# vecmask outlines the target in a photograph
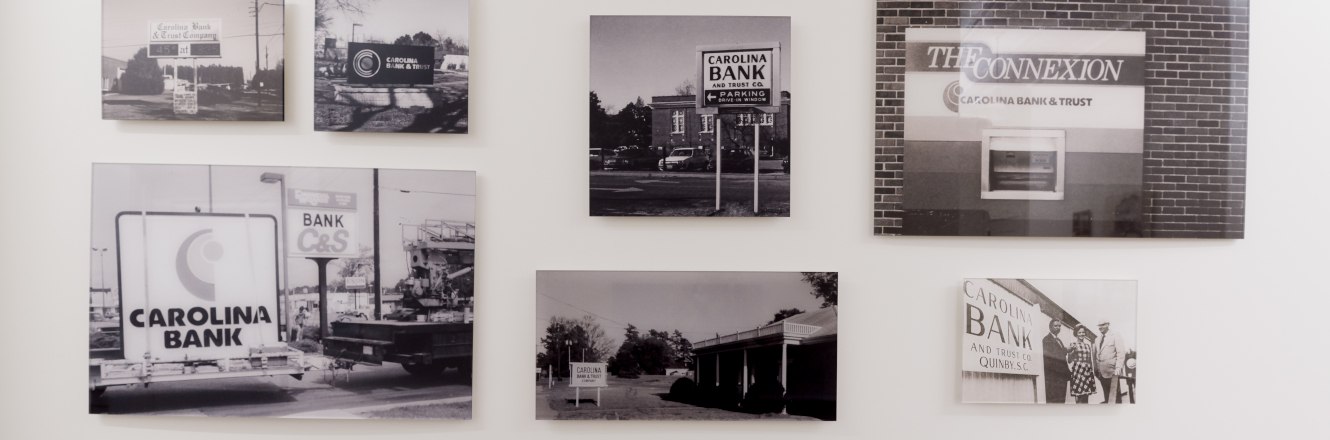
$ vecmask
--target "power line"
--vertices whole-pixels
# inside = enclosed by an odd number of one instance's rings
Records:
[[[559,299],[543,293],[539,293],[541,295],[554,300],[558,302],[569,306],[607,321],[615,323],[626,327],[628,325],[602,316],[566,302]]]
[[[475,194],[452,193],[432,191],[420,190],[409,190],[405,189],[388,187],[384,186],[380,186],[381,189],[394,190],[399,191],[405,193],[426,193],[444,195],[450,195],[470,197],[475,197]]]

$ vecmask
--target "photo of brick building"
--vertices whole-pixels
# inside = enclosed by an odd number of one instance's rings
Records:
[[[875,235],[963,235],[1242,238],[1245,212],[1246,157],[1248,1],[1218,0],[1180,5],[1160,0],[1115,2],[1089,1],[878,2],[876,44],[874,230]],[[995,38],[991,34],[1023,30],[1067,35],[1136,34],[1144,38],[1140,83],[1142,106],[1136,109],[1100,107],[1098,116],[1122,117],[1127,110],[1142,113],[1139,139],[1128,139],[1119,131],[1111,145],[1101,136],[1078,129],[1099,128],[1094,117],[1050,128],[1041,120],[1022,121],[1015,133],[991,119],[969,128],[976,133],[967,146],[955,146],[955,155],[933,155],[918,141],[943,142],[941,135],[915,136],[929,128],[910,123],[921,107],[940,105],[948,97],[910,94],[909,78],[930,68],[910,68],[909,33],[927,34],[935,29],[951,29],[959,35],[990,35],[985,37],[961,37],[954,54],[976,54],[961,63],[1015,49],[1011,44],[966,52],[981,39],[1020,38],[1017,33]],[[1021,172],[1004,176],[1000,156],[984,155],[992,138],[1010,135],[1050,146],[1016,148],[1048,151],[1007,154]],[[964,81],[953,90],[958,118],[984,117],[980,101],[966,101],[967,86],[978,84]],[[1082,160],[1088,153],[1140,154],[1138,165],[1126,155],[1114,156],[1113,172],[1104,173],[1100,162]],[[1067,54],[1067,78],[1081,75],[1090,62]],[[1004,177],[1023,188],[1004,197],[989,195]],[[1087,196],[1083,188],[1116,184],[1119,188],[1112,195]],[[1079,86],[1044,80],[1029,81],[1046,91]],[[1067,161],[1060,167],[1051,162],[1041,166],[1050,174],[1024,173],[1048,157]],[[1016,100],[1007,115],[1033,111],[1034,106]],[[1082,54],[1107,53],[1091,39]],[[1124,180],[1138,175],[1140,189],[1134,192]],[[1009,84],[984,84],[982,90],[1001,90]],[[1001,102],[1001,94],[988,96],[993,103]],[[916,58],[930,65],[940,59]],[[1009,62],[1017,63],[1019,55],[1010,55]]]

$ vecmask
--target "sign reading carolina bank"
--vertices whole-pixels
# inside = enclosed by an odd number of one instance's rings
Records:
[[[356,202],[355,194],[338,192],[294,189],[288,189],[287,228],[288,255],[295,257],[320,258],[346,258],[359,256]]]
[[[1029,303],[988,280],[979,279],[964,281],[962,292],[964,308],[962,326],[962,371],[1006,373],[1026,375],[1042,375],[1042,347],[1037,333],[1036,317],[1040,312],[1038,306]]]
[[[607,364],[603,363],[577,363],[575,362],[570,364],[572,369],[572,374],[569,385],[571,387],[607,387]]]
[[[908,28],[906,34],[905,117],[924,123],[906,124],[906,139],[957,141],[979,139],[977,128],[1022,128],[1055,129],[1069,127],[1104,129],[1144,130],[1145,34],[1141,32],[1050,30]],[[918,118],[980,119],[969,132],[971,139],[962,139],[953,127],[943,127]],[[1113,152],[1140,151],[1143,141],[1139,139],[1133,145],[1117,147]]]
[[[155,360],[174,361],[227,358],[249,356],[251,347],[278,345],[278,327],[277,225],[274,217],[265,215],[125,212],[116,218],[121,303],[125,314],[122,328],[124,359],[144,359],[145,354]]]
[[[209,41],[213,42],[220,41],[221,25],[221,19],[187,19],[183,20],[154,20],[149,22],[149,43],[164,42],[200,42]]]
[[[420,46],[362,43],[348,43],[347,74],[347,82],[351,84],[433,84],[434,64],[434,47]]]
[[[780,44],[775,42],[737,45],[698,46],[698,104],[698,108],[743,107],[771,107],[779,105]]]

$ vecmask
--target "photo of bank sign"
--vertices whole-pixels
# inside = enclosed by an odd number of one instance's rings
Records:
[[[809,421],[836,420],[838,313],[838,274],[834,272],[675,272],[537,271],[535,355],[536,381],[535,403],[537,420],[788,420]]]
[[[475,174],[465,171],[181,165],[97,164],[93,165],[92,262],[90,273],[89,388],[91,413],[236,417],[469,419],[471,412],[472,330],[474,324]]]
[[[421,133],[464,133],[468,132],[469,88],[469,0],[316,0],[314,25],[317,38],[314,46],[315,84],[315,131],[331,131]]]
[[[281,0],[260,2],[241,0],[196,1],[165,0],[103,0],[102,77],[102,118],[109,120],[284,121],[284,4]]]
[[[886,235],[1097,237],[1241,237],[1246,141],[1232,135],[1229,110],[1246,107],[1224,105],[1236,97],[1221,87],[1240,83],[1223,80],[1236,74],[1221,64],[1197,66],[1148,61],[1146,32],[1132,31],[928,28],[904,28],[904,42],[885,42],[902,50],[903,75],[879,76],[879,115],[878,138],[875,233]],[[1243,143],[1239,148],[1220,144],[1226,142]]]
[[[789,216],[790,126],[789,62],[790,19],[786,17],[654,16],[595,16],[591,17],[590,137],[590,214],[594,216]]]
[[[962,283],[961,394],[963,403],[1113,404],[1136,403],[1137,354],[1136,319],[1136,282],[1128,280],[1071,280],[967,279]]]

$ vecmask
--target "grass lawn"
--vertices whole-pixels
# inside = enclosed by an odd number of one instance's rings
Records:
[[[471,418],[473,404],[469,401],[449,404],[435,404],[399,407],[385,410],[373,411],[361,414],[369,418],[394,419],[432,419],[465,420]]]
[[[468,128],[469,72],[434,73],[434,86],[420,86],[441,89],[447,100],[442,106],[432,108],[412,107],[408,108],[390,107],[358,106],[335,102],[334,83],[345,83],[344,79],[315,76],[315,131],[449,133],[466,133]],[[318,68],[327,63],[320,60]]]
[[[682,376],[643,376],[637,379],[626,379],[611,377],[608,381],[609,386],[600,390],[601,396],[600,407],[595,404],[596,392],[594,388],[582,389],[580,395],[580,405],[575,405],[575,389],[569,388],[566,382],[557,382],[545,395],[549,407],[558,413],[557,420],[818,420],[814,418],[781,414],[753,414],[722,409],[702,407],[667,400],[670,385]],[[544,389],[545,384],[541,382],[540,387]]]
[[[156,95],[132,95],[110,94],[103,95],[103,119],[112,120],[182,120],[205,121],[284,121],[284,105],[282,97],[270,91],[260,94],[252,92],[245,92],[240,99],[226,103],[199,105],[197,114],[178,114],[174,113],[173,94],[169,91]],[[262,98],[262,105],[258,102]]]

